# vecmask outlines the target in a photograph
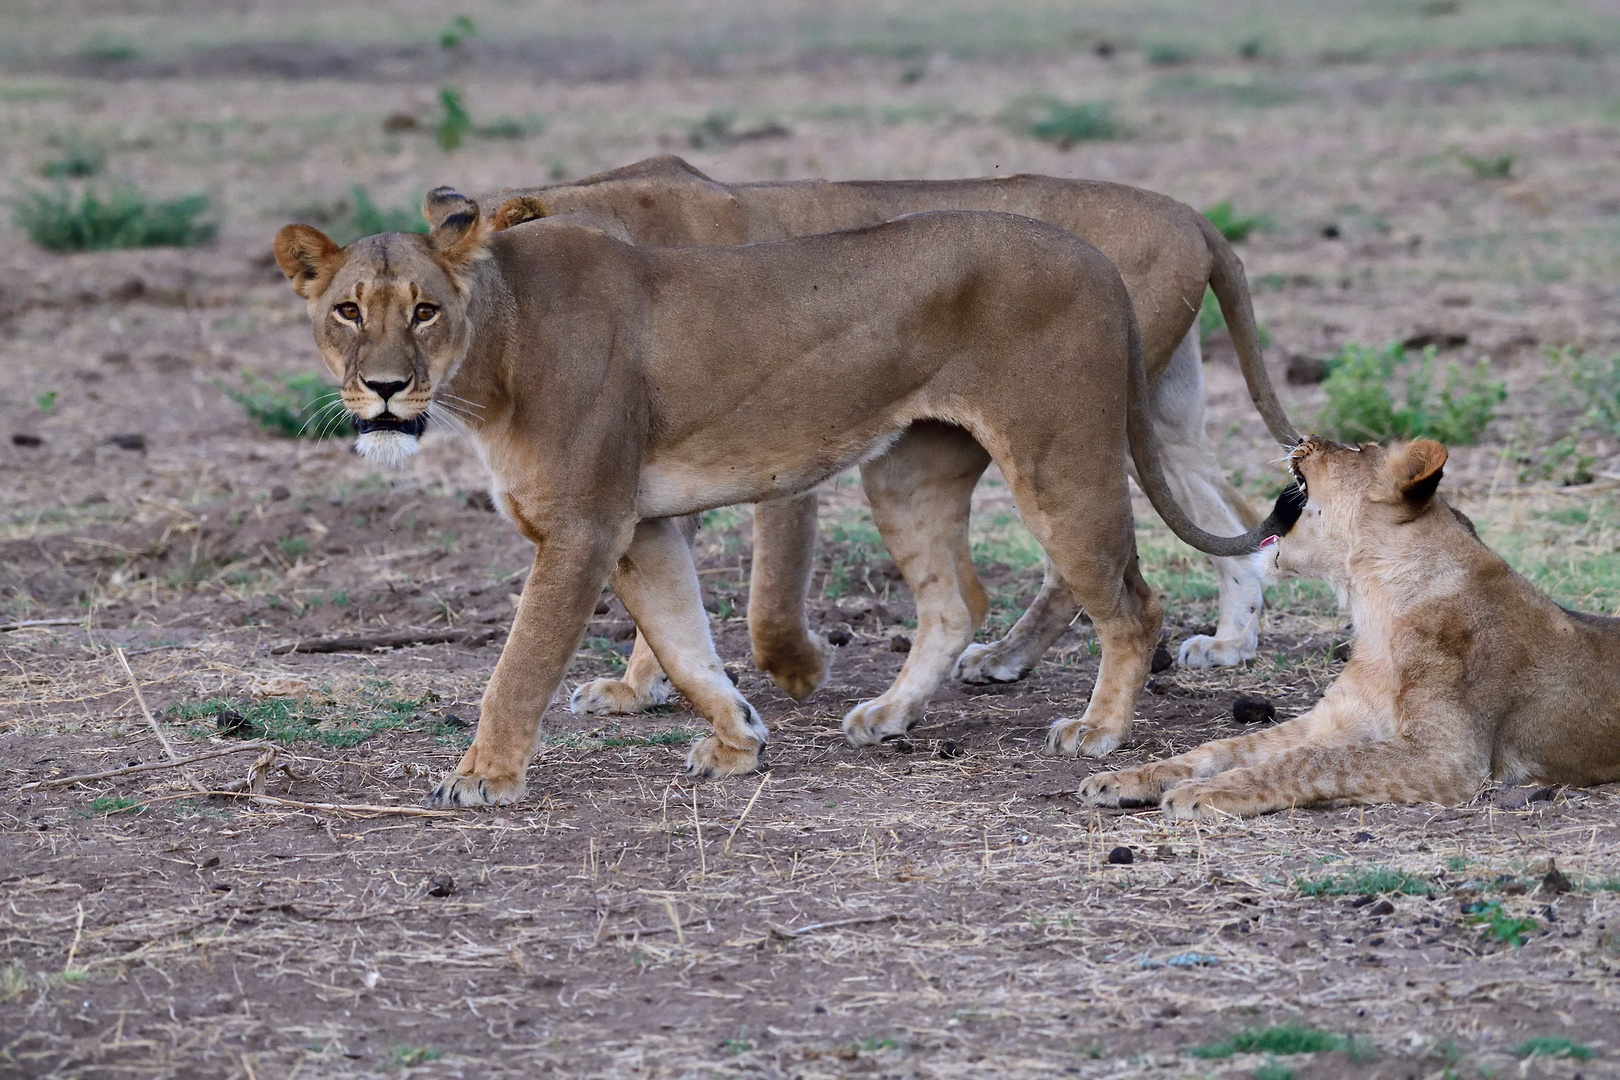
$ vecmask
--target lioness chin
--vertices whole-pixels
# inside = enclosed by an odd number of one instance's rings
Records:
[[[1419,440],[1385,449],[1371,443],[1354,448],[1311,437],[1294,449],[1289,462],[1299,484],[1292,504],[1298,517],[1270,550],[1275,573],[1327,579],[1352,617],[1356,635],[1352,658],[1316,706],[1302,716],[1254,734],[1211,742],[1184,754],[1129,770],[1094,774],[1081,784],[1080,795],[1099,805],[1158,804],[1173,818],[1255,814],[1318,803],[1457,802],[1471,798],[1489,778],[1518,783],[1585,785],[1620,781],[1620,620],[1563,610],[1481,543],[1469,522],[1437,494],[1447,450],[1436,441]]]
[[[474,202],[441,188],[424,202],[431,233],[374,235],[343,249],[309,226],[288,226],[275,237],[276,259],[308,306],[322,360],[343,381],[343,402],[366,428],[408,437],[433,407],[459,415],[480,445],[500,508],[537,549],[508,640],[488,684],[473,745],[432,797],[440,805],[504,804],[520,799],[542,719],[607,581],[644,628],[669,679],[715,728],[689,752],[688,772],[705,777],[754,769],[768,732],[715,657],[689,548],[674,519],[711,507],[801,492],[855,460],[875,460],[906,429],[931,422],[962,427],[999,463],[1022,514],[1064,582],[1091,615],[1103,657],[1086,714],[1055,729],[1053,737],[1116,746],[1128,730],[1161,623],[1160,606],[1138,571],[1124,458],[1128,449],[1153,504],[1184,540],[1224,556],[1256,551],[1271,522],[1237,538],[1214,537],[1193,526],[1169,495],[1145,415],[1145,377],[1133,309],[1114,265],[1075,236],[1028,219],[999,214],[923,213],[862,230],[732,248],[640,249],[581,222],[551,218],[492,234]],[[972,633],[957,580],[916,583],[923,657],[956,656]],[[925,537],[930,507],[898,496],[878,523],[892,551]],[[900,678],[926,697],[949,666],[917,664],[914,652]],[[874,710],[867,741],[904,732],[912,717]],[[1048,387],[1040,396],[1023,392],[1025,381]]]
[[[989,210],[1020,214],[1070,231],[1092,244],[1118,266],[1137,313],[1150,391],[1149,415],[1176,500],[1200,527],[1216,533],[1242,532],[1259,518],[1226,478],[1206,438],[1197,312],[1211,290],[1224,313],[1252,398],[1272,433],[1287,446],[1299,440],[1268,381],[1243,268],[1222,235],[1191,208],[1165,196],[1119,184],[1026,175],[940,181],[718,183],[677,157],[665,155],[566,184],[502,192],[486,200],[497,228],[559,213],[591,216],[631,243],[661,246],[742,244],[872,225],[906,213],[934,210]],[[808,625],[805,604],[814,562],[817,497],[811,493],[756,505],[748,616],[754,663],[792,697],[803,699],[826,680],[831,649]],[[962,429],[936,425],[903,435],[886,454],[883,469],[863,469],[863,482],[876,514],[897,485],[926,487],[931,508],[930,541],[907,552],[914,580],[942,574],[958,581],[974,628],[981,626],[990,604],[969,558],[970,483],[990,458]],[[1031,607],[999,641],[973,644],[947,661],[954,676],[973,684],[1023,678],[1079,614],[1073,597],[1055,574],[1049,574]],[[1177,657],[1184,666],[1236,665],[1256,655],[1263,595],[1260,557],[1213,558],[1220,611],[1214,633],[1183,640]],[[621,679],[602,679],[578,688],[570,707],[585,713],[637,712],[657,705],[666,683],[642,633]],[[923,700],[898,688],[888,707],[919,717]],[[863,705],[849,716],[852,731],[867,727]]]

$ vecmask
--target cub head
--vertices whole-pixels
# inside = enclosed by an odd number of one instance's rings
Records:
[[[1436,509],[1450,511],[1435,495],[1448,454],[1443,444],[1425,438],[1384,447],[1371,443],[1351,447],[1312,435],[1293,448],[1288,462],[1297,484],[1279,496],[1279,512],[1287,502],[1295,520],[1272,548],[1275,569],[1285,575],[1321,577],[1338,587],[1346,583],[1350,556],[1358,551],[1387,549],[1396,542],[1400,529]]]
[[[469,271],[482,254],[489,231],[476,203],[448,188],[438,188],[424,198],[423,213],[431,227],[429,234],[385,233],[362,238],[343,249],[318,230],[304,225],[288,225],[274,237],[274,257],[297,293],[307,301],[317,347],[325,364],[341,382],[341,398],[360,431],[355,450],[368,457],[395,465],[418,450],[418,438],[426,428],[434,392],[452,378],[470,346]]]

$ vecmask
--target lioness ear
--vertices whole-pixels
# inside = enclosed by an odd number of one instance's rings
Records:
[[[274,239],[273,250],[277,263],[302,298],[309,299],[322,294],[346,258],[342,249],[321,231],[306,225],[294,224],[282,228]]]
[[[490,232],[489,223],[483,219],[477,203],[448,187],[440,187],[428,193],[423,202],[423,213],[430,226],[428,242],[435,254],[452,269],[459,270],[470,266],[481,254],[483,244]]]
[[[551,215],[548,206],[541,198],[534,196],[515,196],[503,202],[492,217],[493,230],[500,231],[528,221],[540,219]]]
[[[1392,455],[1391,465],[1396,472],[1395,485],[1398,496],[1414,506],[1427,502],[1434,494],[1443,474],[1443,468],[1448,456],[1447,449],[1439,442],[1429,439],[1416,439],[1406,444],[1400,455]]]

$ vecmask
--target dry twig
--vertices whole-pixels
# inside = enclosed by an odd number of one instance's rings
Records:
[[[130,681],[136,701],[144,717],[158,738],[170,762],[180,768],[182,775],[194,790],[205,793],[206,788],[196,780],[184,766],[179,764],[178,756],[145,702],[138,683],[121,647],[115,646],[113,650]]]
[[[177,759],[141,764],[93,773],[76,775],[33,782],[21,786],[20,791],[24,792],[72,785],[178,767],[183,767],[199,762],[247,751],[280,750],[273,744],[257,740]]]

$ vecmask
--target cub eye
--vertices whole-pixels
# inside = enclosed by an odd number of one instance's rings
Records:
[[[341,319],[352,322],[359,322],[361,314],[359,306],[353,302],[344,302],[337,305],[334,309]]]
[[[415,306],[414,313],[414,319],[419,324],[431,321],[437,314],[439,309],[435,305],[428,303],[420,303]]]

